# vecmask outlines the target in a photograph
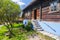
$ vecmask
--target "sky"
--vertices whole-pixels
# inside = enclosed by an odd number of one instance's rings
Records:
[[[11,0],[14,2],[18,4],[19,6],[20,4],[21,9],[23,9],[33,0]]]

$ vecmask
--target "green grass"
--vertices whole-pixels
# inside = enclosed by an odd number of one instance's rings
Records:
[[[3,33],[7,31],[4,30],[0,32],[3,32],[1,33],[0,34],[1,34],[3,35],[0,35],[0,40],[23,40],[27,40],[27,34],[24,32],[22,32],[18,29],[20,28],[15,28],[14,30],[13,28],[13,33],[16,35],[14,36],[10,39],[9,38],[9,36],[4,36],[6,35],[2,34]]]
[[[20,24],[14,23],[13,26],[13,28],[17,28],[25,26],[22,24],[24,23],[18,23]]]
[[[37,33],[41,38],[47,40],[56,40],[52,38],[47,36],[40,33],[38,33],[37,32],[32,30],[28,31],[22,27],[25,26],[21,23],[17,24],[18,23],[14,23],[13,25],[13,29],[14,28],[12,32],[16,35],[14,36],[10,39],[9,38],[9,36],[5,36],[4,33],[8,31],[6,27],[4,26],[0,27],[0,40],[24,40],[28,40],[28,36],[33,34]],[[27,25],[28,29],[30,26],[28,27]]]
[[[0,34],[2,34],[8,31],[6,27],[5,26],[1,26],[3,27],[0,27]]]
[[[0,27],[0,34],[2,34],[8,31],[9,30],[5,27],[7,26],[4,26]],[[16,24],[18,23],[14,23],[13,26],[13,28],[18,28],[22,26],[24,25],[22,23]]]
[[[1,26],[3,27],[0,27],[0,40],[7,40],[8,36],[7,38],[4,34],[6,34],[4,33],[8,31],[6,27],[5,26]]]
[[[4,34],[8,31],[6,27],[4,26],[0,27],[0,40],[24,40],[28,40],[28,37],[26,37],[30,34],[32,34],[32,31],[27,32],[27,30],[23,29],[23,25],[24,26],[22,23],[16,24],[18,23],[14,23],[13,26],[13,31],[12,32],[16,35],[14,36],[10,39],[9,38],[9,36],[5,36]]]

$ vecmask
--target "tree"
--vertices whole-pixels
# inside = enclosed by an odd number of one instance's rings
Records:
[[[10,33],[10,38],[12,34],[13,35],[12,31],[13,27],[13,25],[11,25],[15,22],[12,22],[18,20],[18,17],[21,11],[20,8],[20,6],[10,0],[0,0],[0,23],[1,21],[3,25],[4,24],[6,26]],[[10,26],[12,27],[9,27]]]

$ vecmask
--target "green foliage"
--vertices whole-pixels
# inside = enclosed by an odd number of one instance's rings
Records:
[[[18,40],[26,40],[27,38],[26,39],[26,34],[23,34],[19,35],[15,38]]]
[[[26,27],[22,24],[24,23],[18,23],[20,24],[15,23],[13,24],[13,28],[22,28],[28,31],[31,31],[32,30],[31,23],[29,20],[27,27],[26,25]]]
[[[15,36],[10,39],[7,37],[9,36],[3,36],[5,35],[0,36],[0,40],[25,40],[29,39],[27,37],[27,33],[23,33],[25,32],[21,33],[19,29],[16,29],[12,32],[15,33],[16,36]]]
[[[6,27],[5,26],[1,26],[3,27],[0,27],[0,35],[3,34],[8,31]]]
[[[28,32],[26,30],[29,30],[24,28],[24,25],[22,23],[19,23],[19,24],[15,23],[13,24],[13,29],[12,32],[16,35],[12,37],[11,39],[9,39],[9,36],[6,36],[4,35],[8,31],[7,28],[4,26],[0,28],[1,31],[1,33],[0,33],[0,40],[28,40],[28,35],[30,35],[33,34],[33,31],[31,30]],[[29,26],[30,27],[30,23],[28,23],[27,27]],[[2,34],[3,32],[4,34]],[[2,31],[4,31],[2,32]],[[3,29],[3,30],[2,30]],[[2,34],[2,35],[1,34]]]
[[[27,27],[26,25],[25,29],[28,31],[31,31],[32,30],[31,23],[29,20]]]
[[[1,26],[3,27],[0,27],[0,40],[7,40],[9,38],[5,36],[5,33],[8,31],[6,27],[5,26]]]
[[[0,0],[0,22],[4,23],[11,22],[15,20],[17,20],[19,13],[20,15],[21,9],[20,11],[20,6],[10,0]]]
[[[13,26],[13,28],[17,28],[21,27],[24,28],[24,27],[23,23],[18,23],[20,24],[14,23]]]
[[[28,40],[28,36],[36,33],[39,35],[40,35],[40,38],[48,40],[56,40],[52,38],[47,36],[40,33],[37,33],[37,32],[32,30],[28,31],[26,31],[30,29],[28,28],[29,29],[25,29],[21,26],[23,26],[22,22],[20,25],[20,23],[18,24],[14,23],[16,24],[12,24],[17,27],[14,27],[12,31],[15,35],[16,36],[14,36],[10,39],[9,38],[9,36],[5,36],[4,33],[8,31],[6,27],[5,26],[1,27],[0,28],[0,40],[22,40]],[[32,23],[29,22],[28,24],[30,25]],[[18,28],[18,26],[19,26],[19,27]],[[28,27],[28,26],[27,25],[27,27]]]
[[[17,28],[20,27],[20,24],[14,23],[13,26],[13,28]]]
[[[9,36],[10,34],[13,35],[12,31],[13,25],[11,25],[15,22],[14,21],[18,20],[19,15],[21,11],[20,8],[20,6],[19,5],[15,3],[10,0],[0,0],[0,24],[1,22],[4,26],[5,24],[5,26],[8,30],[9,32]],[[1,30],[2,34],[4,31]],[[4,29],[3,28],[3,30],[4,30]]]
[[[12,31],[15,35],[16,36],[14,36],[10,39],[9,38],[9,36],[5,36],[5,33],[8,31],[6,27],[4,26],[3,25],[0,29],[0,40],[23,40],[27,40],[28,38],[27,37],[27,33],[25,33],[26,30],[22,28],[19,28],[23,26],[22,22],[20,25],[20,23],[18,24],[14,23],[16,24],[13,25],[17,27],[14,27]],[[18,26],[19,26],[19,27],[18,28]],[[20,29],[21,29],[21,30],[20,31]],[[24,31],[23,32],[23,30],[24,30]]]
[[[19,28],[15,28],[13,31],[14,34],[16,34],[16,36],[10,39],[13,40],[26,40],[27,38],[27,36],[24,29],[19,30],[21,29]],[[22,31],[21,33],[21,30],[24,30],[24,32]]]

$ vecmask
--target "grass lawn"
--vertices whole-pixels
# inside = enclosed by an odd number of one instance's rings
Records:
[[[13,24],[14,27],[13,27],[13,31],[12,31],[16,35],[9,39],[9,36],[5,36],[5,33],[8,31],[7,28],[5,26],[3,26],[0,28],[0,40],[28,40],[28,36],[33,34],[32,34],[37,33],[36,31],[33,31],[33,30],[27,31],[28,29],[27,30],[26,29],[22,28],[24,25],[22,23],[16,24],[16,23]],[[40,33],[37,34],[42,38],[46,39],[46,40],[56,40]],[[28,27],[29,28],[29,27]]]
[[[21,23],[18,24],[16,23],[13,24],[14,28],[13,26],[13,31],[12,32],[16,35],[14,36],[10,39],[9,38],[9,36],[5,36],[5,33],[9,31],[8,30],[5,26],[0,27],[0,40],[24,40],[28,40],[28,37],[26,37],[34,32],[35,31],[31,31],[27,32],[28,31],[22,28],[24,25]]]

